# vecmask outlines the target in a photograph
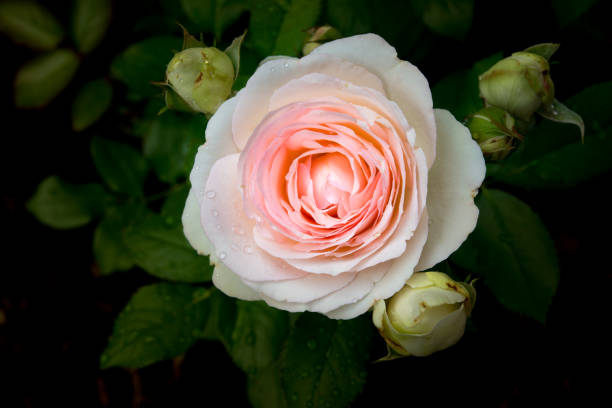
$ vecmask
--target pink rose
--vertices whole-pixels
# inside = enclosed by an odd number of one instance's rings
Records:
[[[429,83],[416,67],[397,58],[395,49],[377,35],[367,34],[328,42],[301,59],[283,57],[263,63],[238,94],[224,103],[207,124],[205,144],[200,147],[190,178],[192,185],[183,216],[184,232],[192,246],[201,254],[209,254],[215,265],[213,283],[226,294],[246,300],[263,300],[273,307],[291,311],[315,311],[333,318],[350,319],[367,311],[377,300],[392,297],[415,271],[425,271],[454,252],[474,228],[479,214],[472,200],[486,172],[481,151],[466,129],[448,111],[433,109]]]

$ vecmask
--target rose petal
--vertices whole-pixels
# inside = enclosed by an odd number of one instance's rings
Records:
[[[215,266],[212,278],[213,284],[220,290],[227,295],[233,297],[244,300],[261,300],[260,294],[244,284],[240,277],[234,273],[222,263],[218,262]]]
[[[242,278],[254,281],[275,281],[302,277],[307,274],[292,267],[282,260],[272,257],[258,247],[253,239],[252,232],[253,225],[243,212],[242,197],[239,187],[238,166],[239,154],[233,154],[217,160],[211,169],[206,186],[206,193],[201,204],[201,211],[200,215],[205,234],[210,240],[215,250],[214,254],[227,267]]]
[[[361,67],[332,55],[315,55],[311,54],[301,59],[292,58],[271,60],[260,66],[247,83],[241,93],[232,124],[234,140],[239,149],[243,149],[253,131],[269,111],[269,101],[275,90],[291,80],[313,72],[330,75],[358,85],[371,88],[383,93],[383,87],[380,79]]]
[[[336,276],[317,274],[308,274],[301,278],[281,281],[255,282],[251,282],[245,279],[245,284],[251,287],[267,297],[275,300],[279,302],[304,303],[310,302],[323,297],[346,286],[357,277],[355,273],[344,273]]]
[[[205,234],[200,221],[200,207],[193,188],[189,192],[183,212],[182,217],[183,230],[186,237],[191,246],[201,255],[211,255],[213,252],[212,244]]]
[[[475,227],[479,213],[473,199],[484,178],[486,170],[484,159],[480,149],[476,142],[472,140],[469,130],[455,119],[449,111],[437,109],[435,111],[439,140],[436,160],[429,174],[427,206],[430,221],[429,230],[429,236],[418,264],[417,271],[425,270],[445,259],[460,246]]]
[[[424,150],[429,168],[435,159],[436,134],[435,121],[432,109],[433,103],[428,81],[416,67],[408,62],[399,60],[395,49],[379,36],[374,34],[363,34],[328,42],[316,48],[309,56],[326,54],[338,57],[364,67],[369,71],[377,75],[382,79],[387,97],[397,103],[404,113],[410,125],[416,129],[416,145]],[[342,75],[335,75],[339,78],[343,78]]]
[[[199,202],[201,203],[205,194],[205,188],[211,168],[218,159],[234,153],[239,153],[238,149],[233,142],[231,131],[232,116],[236,107],[240,94],[240,91],[236,96],[224,102],[208,122],[206,129],[206,142],[199,147],[190,176],[190,181],[192,185],[192,190],[195,194]]]

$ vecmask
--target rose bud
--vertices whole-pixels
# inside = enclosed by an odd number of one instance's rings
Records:
[[[176,54],[168,64],[166,73],[167,81],[172,88],[193,110],[207,114],[213,114],[217,109],[230,95],[234,79],[234,69],[231,59],[223,52],[213,47],[203,48],[188,48]]]
[[[514,118],[507,112],[499,108],[491,106],[480,110],[469,117],[467,123],[473,138],[479,145],[484,155],[492,161],[500,160],[506,157],[514,147],[516,140],[522,140],[522,136],[516,131]]]
[[[373,322],[387,343],[389,350],[389,355],[384,359],[389,359],[412,355],[417,356],[426,356],[454,345],[463,336],[467,319],[475,302],[475,292],[472,286],[453,280],[444,273],[436,272],[421,272],[413,275],[406,283],[403,289],[387,300],[380,300],[374,305]]]
[[[536,54],[527,52],[517,52],[500,61],[479,77],[480,96],[484,99],[486,106],[496,106],[505,110],[514,116],[524,121],[529,121],[534,112],[538,111],[542,104],[549,107],[554,99],[554,86],[550,74],[549,64],[546,58]]]
[[[338,39],[342,37],[339,31],[329,25],[325,25],[320,27],[314,27],[308,30],[309,35],[306,39],[302,51],[303,55],[307,55],[323,43]]]

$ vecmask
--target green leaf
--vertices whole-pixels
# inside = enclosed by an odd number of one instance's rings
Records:
[[[72,23],[72,32],[73,38],[78,50],[83,53],[89,53],[98,46],[104,37],[110,24],[112,8],[111,0],[76,0],[74,4]]]
[[[487,174],[492,179],[510,185],[531,189],[568,188],[612,169],[612,119],[607,102],[612,91],[612,81],[590,87],[568,100],[568,105],[582,116],[587,129],[583,144],[580,140],[580,134],[575,127],[542,120],[529,134],[519,148],[503,162],[488,165]]]
[[[63,38],[64,32],[61,26],[53,16],[42,6],[35,1],[21,0],[0,2],[0,31],[5,33],[9,36],[16,42],[37,50],[49,51],[55,49]]]
[[[369,347],[371,335],[374,331],[370,316],[366,315],[347,321],[329,319],[322,315],[311,313],[303,313],[297,320],[287,342],[286,354],[282,363],[282,382],[290,407],[315,407],[330,406],[341,407],[348,406],[359,393],[365,383]]]
[[[499,190],[483,190],[477,198],[477,204],[480,210],[477,226],[468,239],[451,259],[462,267],[483,277],[485,282],[501,304],[512,310],[532,317],[542,322],[545,321],[548,308],[556,291],[559,279],[559,272],[556,253],[552,240],[540,219],[524,202],[509,194]]]
[[[20,68],[16,75],[15,82],[15,103],[18,108],[38,108],[46,105],[60,93],[69,83],[73,77],[79,65],[79,58],[73,51],[66,49],[60,49],[38,57],[30,61]]]
[[[462,120],[472,113],[482,108],[483,104],[479,96],[478,80],[478,76],[492,66],[502,58],[501,52],[493,55],[475,63],[471,69],[458,71],[440,80],[432,89],[432,93],[435,107],[449,110],[457,119]]]
[[[348,36],[365,33],[372,32],[373,26],[373,18],[371,2],[364,0],[335,0],[326,2],[327,6],[326,11],[329,24],[338,29],[343,35]]]
[[[206,119],[201,115],[194,115],[182,114],[168,111],[154,120],[145,137],[144,148],[145,157],[151,162],[153,168],[161,181],[172,184],[186,176],[191,170],[198,146],[204,143]]]
[[[180,0],[180,4],[183,10],[190,20],[197,26],[197,30],[212,33],[214,32],[214,26],[216,5],[217,1],[215,0]]]
[[[127,85],[129,91],[128,97],[134,100],[138,100],[154,96],[162,93],[159,89],[152,85],[152,82],[162,81],[165,77],[165,71],[168,63],[172,58],[175,52],[180,50],[182,41],[179,37],[161,36],[149,38],[134,44],[125,49],[122,53],[115,57],[111,65],[111,73],[112,77]]]
[[[580,115],[570,109],[555,98],[550,106],[544,106],[543,104],[537,112],[546,119],[558,122],[576,125],[580,129],[581,135],[581,140],[584,141],[585,126],[583,120]]]
[[[276,362],[261,370],[254,374],[248,375],[247,390],[249,401],[254,408],[289,408],[290,406],[287,401],[281,380],[281,360],[277,360]]]
[[[197,339],[200,329],[205,324],[208,312],[207,296],[209,290],[182,284],[158,283],[140,288],[134,295],[115,321],[113,332],[106,349],[99,359],[101,369],[117,366],[129,368],[140,368],[162,360],[175,357],[187,351]]]
[[[181,223],[181,219],[190,187],[186,184],[179,186],[174,186],[164,202],[161,210],[161,214],[164,218],[167,224],[175,224],[177,225]]]
[[[135,264],[131,253],[124,239],[124,231],[147,214],[147,209],[143,202],[128,202],[120,206],[109,208],[104,217],[94,232],[93,241],[93,253],[100,270],[103,275],[108,275],[116,271],[123,271],[131,269]]]
[[[560,44],[556,43],[542,43],[527,48],[522,52],[527,52],[539,55],[548,60],[549,60],[552,56],[559,48]]]
[[[231,24],[235,22],[246,9],[245,1],[235,0],[181,0],[180,2],[183,10],[188,17],[195,25],[198,31],[202,31],[214,34],[217,41],[220,41],[223,33]]]
[[[307,30],[315,25],[319,16],[321,9],[321,0],[292,0],[291,4],[284,17],[276,39],[273,54],[276,55],[299,56],[304,42],[307,36]]]
[[[230,298],[219,290],[212,288],[210,296],[208,300],[210,307],[209,317],[200,335],[202,339],[211,340],[217,340],[222,342],[229,352],[232,346],[232,336],[237,318],[237,302],[235,298]]]
[[[212,268],[207,257],[199,256],[189,244],[184,236],[182,226],[178,225],[169,225],[161,215],[152,215],[131,226],[125,231],[124,239],[133,255],[135,263],[150,274],[166,280],[184,282],[203,282],[210,281],[212,274]]]
[[[72,105],[72,129],[78,132],[87,128],[100,119],[110,106],[112,101],[113,91],[112,86],[104,79],[99,79],[87,83],[80,89],[75,98]]]
[[[237,301],[237,317],[231,339],[230,353],[235,363],[246,373],[253,374],[259,370],[265,368],[278,358],[289,329],[289,317],[287,313],[270,307],[263,302],[255,302]]]
[[[557,0],[552,0],[552,6],[558,21],[561,27],[565,27],[585,13],[594,5],[597,3],[597,0],[581,0],[577,1]]]
[[[474,0],[412,0],[413,4],[415,8],[420,14],[425,25],[433,31],[438,34],[454,38],[464,39],[467,34],[471,26],[473,14]]]
[[[100,175],[109,188],[115,192],[141,196],[144,182],[147,175],[147,166],[145,161],[140,152],[125,144],[97,137],[94,137],[91,143],[91,152],[93,161]]]
[[[240,51],[243,40],[246,35],[246,31],[240,36],[236,37],[228,47],[224,51],[229,57],[232,62],[234,69],[234,79],[235,81],[239,74],[240,64]]]
[[[103,212],[107,196],[103,188],[98,184],[72,185],[55,176],[50,176],[43,180],[32,197],[27,204],[28,210],[42,223],[48,226],[59,229],[67,229],[79,227],[87,224],[95,217]]]

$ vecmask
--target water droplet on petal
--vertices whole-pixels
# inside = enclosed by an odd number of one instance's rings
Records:
[[[206,192],[206,197],[210,199],[211,199],[215,198],[216,194],[216,192],[212,190]]]
[[[231,245],[231,249],[235,251],[238,251],[240,249],[238,245],[234,243]]]
[[[215,217],[217,217],[219,215],[218,211],[213,209],[212,211],[211,209],[211,214]]]
[[[218,255],[221,260],[225,259],[227,255],[224,251],[220,251],[218,254]]]
[[[245,245],[243,249],[246,254],[251,254],[253,252],[253,248],[249,245]]]
[[[222,231],[222,226],[221,224],[217,224],[216,227],[216,229],[220,231],[221,229]]]

